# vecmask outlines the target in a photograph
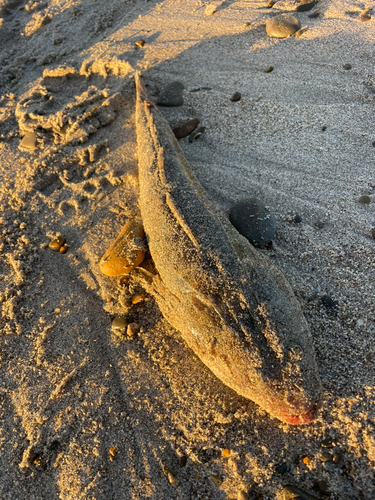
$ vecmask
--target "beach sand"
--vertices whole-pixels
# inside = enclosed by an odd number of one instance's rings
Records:
[[[283,499],[282,488],[289,483],[317,496],[334,499],[375,499],[375,324],[374,307],[375,147],[374,20],[356,20],[367,4],[358,1],[320,0],[310,12],[291,12],[307,30],[300,37],[272,38],[265,33],[265,20],[297,6],[289,1],[269,8],[261,1],[229,0],[215,3],[216,12],[206,16],[207,3],[200,0],[132,1],[55,0],[45,1],[0,0],[0,408],[0,499],[156,499],[243,499]],[[129,310],[140,331],[133,337],[119,337],[110,332],[113,318],[129,309],[130,297],[143,291],[125,280],[101,275],[98,262],[128,218],[139,217],[135,114],[134,72],[140,70],[150,96],[155,100],[165,85],[178,80],[185,86],[183,106],[161,109],[172,127],[196,117],[207,130],[196,141],[179,140],[184,153],[202,186],[226,213],[236,201],[257,196],[276,216],[277,230],[271,249],[261,249],[287,277],[310,325],[324,390],[323,407],[314,423],[295,427],[282,423],[222,384],[202,363],[163,318],[154,299],[148,296]],[[47,243],[60,233],[69,248],[66,253],[52,252]],[[321,300],[325,294],[338,303],[335,308]],[[243,96],[237,103],[229,100],[236,90]],[[370,203],[360,203],[360,196],[370,196]],[[316,10],[322,10],[317,18],[307,17]],[[134,42],[144,39],[143,48]]]

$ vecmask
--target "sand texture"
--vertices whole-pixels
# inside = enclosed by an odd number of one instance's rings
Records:
[[[261,1],[141,0],[137,1],[51,0],[44,1],[0,0],[0,499],[61,500],[283,499],[282,488],[289,483],[321,498],[336,500],[375,499],[375,333],[374,266],[375,188],[374,155],[375,127],[374,20],[360,14],[372,5],[352,0],[320,0],[311,11],[295,12],[296,2],[279,2],[271,9]],[[135,279],[105,277],[99,270],[99,260],[128,220],[140,220],[136,132],[134,72],[141,71],[149,96],[155,103],[164,86],[178,80],[184,85],[183,106],[159,108],[172,128],[197,117],[206,131],[191,143],[186,137],[178,141],[196,177],[225,214],[239,200],[257,196],[275,214],[277,229],[272,248],[260,249],[287,278],[309,324],[323,387],[323,406],[313,424],[295,427],[278,421],[219,381],[163,317],[156,302]],[[306,30],[286,39],[268,37],[264,22],[283,12],[295,16]],[[121,338],[111,332],[111,320],[122,313],[139,325],[139,333]],[[60,233],[66,239],[67,253],[53,252],[47,244]],[[149,253],[143,266],[153,270]],[[241,92],[241,100],[230,101],[235,92]],[[359,202],[361,196],[369,196],[370,203]],[[179,466],[179,458],[186,457],[186,466]]]

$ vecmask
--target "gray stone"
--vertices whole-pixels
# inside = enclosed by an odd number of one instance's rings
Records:
[[[240,100],[241,98],[241,93],[237,91],[232,95],[232,96],[230,100],[233,102],[236,102]]]
[[[266,21],[266,31],[269,36],[274,37],[281,38],[285,38],[290,36],[300,29],[301,25],[298,19],[288,14],[280,14]]]
[[[276,222],[274,216],[264,204],[260,200],[253,198],[248,200],[237,203],[231,208],[229,217],[231,222],[236,229],[254,245],[259,246],[264,246],[270,243],[274,236],[276,229]]]
[[[311,10],[316,4],[315,0],[301,0],[299,4],[296,9],[297,12],[305,12]]]
[[[175,81],[168,85],[163,88],[159,96],[157,104],[160,106],[181,106],[183,103],[183,94],[184,86],[181,82]]]

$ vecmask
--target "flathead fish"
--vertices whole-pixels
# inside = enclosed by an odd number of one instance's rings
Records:
[[[142,87],[140,79],[136,74],[136,122],[139,172],[141,213],[151,255],[159,274],[152,283],[160,310],[168,322],[181,333],[185,341],[208,368],[225,384],[241,395],[255,402],[273,416],[290,424],[306,424],[314,419],[320,405],[322,390],[315,359],[315,353],[308,325],[290,285],[279,270],[231,225],[228,218],[210,198],[194,176],[169,126],[156,106],[151,103]]]

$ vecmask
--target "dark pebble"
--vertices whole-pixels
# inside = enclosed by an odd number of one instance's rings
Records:
[[[326,481],[322,480],[315,483],[313,488],[314,490],[315,491],[325,496],[330,494],[328,487],[328,483]]]
[[[326,295],[325,295],[321,297],[321,301],[324,306],[328,308],[334,308],[338,307],[338,301],[333,300],[330,296]],[[322,447],[330,448],[334,446],[329,446],[322,443],[327,443],[332,441],[327,440],[323,440],[321,444]]]
[[[198,118],[187,121],[184,123],[173,129],[174,136],[178,139],[183,138],[187,136],[193,132],[196,128],[200,122]]]
[[[179,106],[183,104],[183,95],[184,85],[180,82],[176,81],[166,86],[162,89],[160,94],[158,100],[157,104],[161,106]]]
[[[209,461],[218,457],[219,453],[218,451],[210,448],[206,449],[202,449],[197,452],[197,457],[200,462],[204,464],[209,462]]]
[[[320,461],[323,463],[325,463],[333,461],[333,456],[328,452],[324,452],[320,457]]]
[[[321,130],[323,131],[323,132],[327,130],[327,126],[322,126]]]
[[[140,39],[136,41],[135,44],[137,46],[141,48],[145,45],[146,42],[144,41],[146,40]]]
[[[336,445],[335,444],[331,438],[325,438],[321,443],[321,447],[326,448],[332,448]],[[333,302],[336,302],[332,300],[329,296],[326,295],[322,297],[322,301],[324,304],[323,299],[325,299],[326,298]],[[336,307],[334,306],[328,306],[331,307]],[[336,304],[337,306],[337,303]]]
[[[241,98],[241,93],[236,91],[232,96],[230,99],[232,102],[236,102],[240,100]]]
[[[274,67],[273,66],[269,66],[265,69],[265,73],[269,73],[273,71]]]
[[[267,245],[274,237],[276,229],[276,223],[274,215],[269,210],[261,201],[255,198],[254,198],[238,203],[231,208],[229,216],[230,221],[236,229],[254,245],[263,246]]]
[[[185,467],[187,463],[187,458],[186,456],[183,456],[179,457],[179,466],[181,467]]]
[[[274,0],[270,0],[267,2],[267,6],[268,8],[272,8],[274,6],[275,2]]]
[[[318,11],[315,11],[312,13],[308,15],[308,19],[309,18],[313,19],[318,17],[321,13],[323,11],[319,10],[316,10]]]
[[[203,126],[196,129],[189,135],[189,139],[188,139],[190,143],[191,143],[195,140],[199,138],[205,131],[205,126],[204,128]]]
[[[372,144],[373,147],[375,147],[375,141],[373,141]]]
[[[280,475],[280,476],[284,474],[288,471],[288,465],[285,463],[280,463],[282,464],[277,464],[274,469],[275,474]]]
[[[299,4],[296,8],[296,11],[299,12],[305,12],[310,10],[314,7],[316,3],[315,0],[301,0]]]
[[[375,239],[375,228],[372,228],[371,233],[373,238]]]
[[[283,488],[282,492],[283,496],[283,500],[299,500],[297,499],[306,500],[317,500],[317,497],[314,495],[312,495],[305,491],[293,485],[287,485]]]
[[[366,204],[369,204],[371,202],[371,198],[369,196],[365,195],[361,196],[360,197],[358,200],[360,203]]]
[[[297,223],[301,223],[302,221],[302,217],[298,214],[296,214],[294,218],[294,222]]]
[[[343,67],[345,70],[350,70],[352,67],[352,65],[348,63],[346,64],[344,64]]]

